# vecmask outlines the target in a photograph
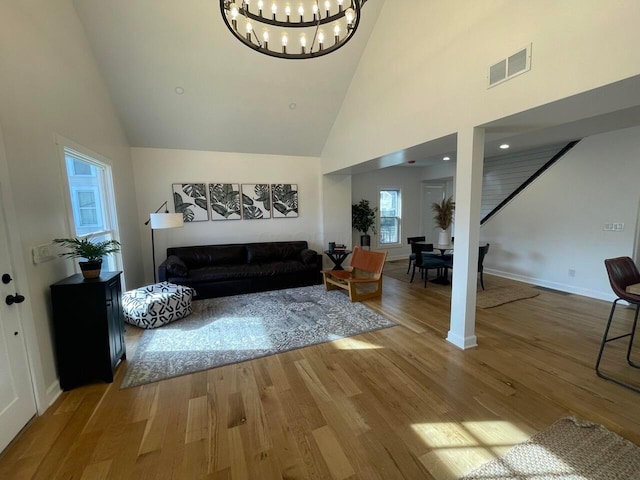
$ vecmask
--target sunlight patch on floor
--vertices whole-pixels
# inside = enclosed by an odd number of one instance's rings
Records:
[[[378,349],[385,348],[378,345],[368,342],[351,338],[343,338],[333,341],[332,345],[341,350],[363,350]]]
[[[515,445],[528,439],[529,435],[510,422],[502,421],[472,421],[468,422],[442,422],[415,424],[411,426],[413,430],[431,450],[418,458],[433,477],[438,480],[451,480],[456,479],[488,461],[503,454]]]
[[[264,317],[221,317],[213,324],[206,324],[199,328],[181,330],[181,334],[177,337],[172,329],[156,330],[146,349],[146,353],[161,352],[192,352],[221,350],[219,351],[267,350],[272,348],[273,344],[264,325]],[[239,336],[236,327],[240,322],[243,326],[243,334]]]

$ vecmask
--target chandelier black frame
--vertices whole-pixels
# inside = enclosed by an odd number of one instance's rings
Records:
[[[319,57],[335,51],[343,46],[352,38],[360,23],[361,9],[367,0],[345,0],[338,2],[334,0],[331,3],[338,8],[333,14],[328,6],[330,2],[325,3],[315,0],[311,2],[314,12],[310,14],[305,12],[301,2],[296,12],[292,12],[290,5],[278,16],[276,1],[268,0],[261,2],[254,0],[220,0],[221,14],[226,25],[236,38],[253,50],[273,57],[289,59],[305,59]],[[301,35],[299,52],[288,51],[288,31],[309,32],[311,39],[308,50],[306,44],[306,34]],[[281,29],[281,50],[273,50],[269,48],[270,27]],[[257,3],[272,5],[271,16],[264,16],[262,8],[250,9]],[[245,21],[245,33],[238,32],[238,20],[243,16]],[[324,36],[323,27],[329,27],[332,23],[331,34]],[[263,27],[262,40],[256,31],[256,27]],[[289,0],[295,4],[304,0]],[[328,40],[333,35],[333,41]],[[346,2],[349,6],[342,6]],[[344,24],[345,29],[340,28]]]

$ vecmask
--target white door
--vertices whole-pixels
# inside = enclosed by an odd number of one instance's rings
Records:
[[[424,233],[427,243],[438,244],[438,234],[439,230],[437,227],[433,218],[435,214],[431,207],[433,203],[442,201],[445,195],[445,185],[424,185],[423,190]]]
[[[7,233],[6,216],[1,202],[0,205],[0,451],[4,450],[7,445],[36,413],[36,405],[31,380],[23,331],[20,320],[19,311],[21,307],[21,297],[16,285],[13,272]]]

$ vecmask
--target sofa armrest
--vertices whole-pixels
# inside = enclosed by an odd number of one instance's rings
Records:
[[[189,275],[189,270],[185,263],[177,256],[171,254],[158,268],[158,273],[159,281],[166,281],[168,276],[175,277],[185,277]]]
[[[166,259],[163,263],[158,266],[158,282],[162,282],[167,281],[167,273],[166,271],[167,261]]]

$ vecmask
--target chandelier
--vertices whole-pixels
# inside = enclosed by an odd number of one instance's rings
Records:
[[[226,25],[236,38],[249,47],[261,53],[278,58],[299,59],[314,58],[333,52],[347,43],[358,28],[362,7],[368,0],[220,0],[221,13]]]

